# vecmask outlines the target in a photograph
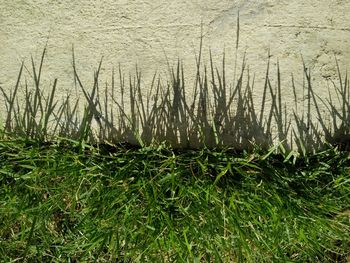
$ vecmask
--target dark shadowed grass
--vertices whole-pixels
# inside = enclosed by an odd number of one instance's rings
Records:
[[[274,155],[275,148],[268,152],[257,149],[250,153],[230,150],[212,151],[205,149],[194,151],[178,151],[165,146],[136,148],[108,145],[96,147],[76,141],[62,139],[47,145],[29,140],[0,141],[0,258],[5,262],[93,262],[306,262],[346,262],[350,249],[350,182],[349,178],[350,162],[348,154],[331,148],[317,154],[305,156],[280,149],[284,154]]]

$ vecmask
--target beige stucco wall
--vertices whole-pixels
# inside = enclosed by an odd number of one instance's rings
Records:
[[[25,60],[30,71],[30,55],[38,60],[43,48],[47,43],[48,51],[43,78],[49,82],[58,77],[60,92],[64,94],[73,87],[72,68],[72,45],[75,49],[78,68],[83,80],[87,83],[92,82],[93,70],[97,67],[99,59],[104,56],[101,81],[110,81],[110,73],[113,67],[117,67],[119,63],[126,72],[133,71],[136,62],[145,77],[145,87],[155,71],[166,74],[167,70],[167,58],[172,65],[179,56],[184,63],[188,79],[195,73],[195,55],[198,51],[201,28],[203,26],[204,53],[210,48],[219,67],[223,51],[226,51],[228,79],[232,79],[235,52],[237,19],[239,11],[240,23],[240,32],[238,60],[242,58],[245,51],[251,74],[256,74],[256,86],[262,85],[266,66],[268,50],[271,54],[271,62],[275,65],[278,58],[281,66],[282,80],[286,99],[292,100],[290,86],[291,72],[296,76],[296,85],[302,85],[302,55],[307,66],[313,73],[315,86],[326,87],[327,79],[335,77],[337,73],[334,61],[335,54],[343,71],[350,65],[350,0],[270,0],[266,1],[254,0],[193,0],[189,1],[137,0],[130,1],[122,0],[77,0],[73,1],[61,0],[54,1],[42,0],[0,0],[0,85],[6,89],[13,87],[21,61]],[[327,89],[321,89],[317,92],[321,97],[327,95]],[[204,55],[204,61],[208,63],[208,57]],[[272,75],[277,70],[272,68]]]
[[[350,2],[346,0],[319,0],[301,1],[279,0],[259,1],[255,0],[165,1],[138,0],[134,1],[110,0],[90,1],[84,0],[72,1],[18,0],[6,1],[2,0],[0,6],[0,83],[6,84],[11,83],[22,60],[28,61],[31,55],[38,57],[45,44],[48,43],[48,56],[47,73],[57,75],[63,83],[69,75],[71,60],[71,47],[75,46],[78,59],[83,71],[87,73],[96,67],[100,56],[104,55],[104,69],[110,69],[120,63],[127,69],[137,62],[146,75],[152,73],[155,69],[162,70],[165,65],[165,53],[171,60],[179,55],[190,68],[194,63],[194,54],[198,49],[201,23],[203,21],[204,47],[210,46],[214,55],[220,57],[225,46],[228,55],[233,54],[235,44],[237,12],[240,11],[240,54],[247,50],[249,64],[254,72],[265,68],[268,49],[270,48],[273,62],[279,57],[283,71],[301,71],[301,53],[307,64],[325,77],[334,74],[333,53],[337,54],[341,64],[350,65],[350,15]]]

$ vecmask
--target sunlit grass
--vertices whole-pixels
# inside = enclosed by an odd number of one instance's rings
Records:
[[[203,261],[208,262],[344,262],[350,251],[350,195],[350,159],[348,154],[331,148],[316,155],[302,157],[296,152],[275,155],[273,149],[269,152],[257,150],[251,153],[244,152],[199,150],[195,151],[176,151],[164,146],[136,148],[107,145],[96,147],[62,139],[47,146],[30,140],[0,141],[0,201],[0,257],[3,261],[70,262],[76,261],[121,262]]]

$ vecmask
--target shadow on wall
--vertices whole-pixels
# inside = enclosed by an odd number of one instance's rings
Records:
[[[48,94],[41,86],[41,76],[46,51],[45,47],[38,67],[32,58],[33,87],[29,86],[27,81],[22,81],[23,62],[14,89],[8,93],[1,87],[2,94],[5,98],[7,111],[3,128],[5,134],[21,136],[42,141],[53,140],[56,136],[94,143],[117,143],[124,142],[142,146],[165,142],[175,148],[230,147],[240,150],[256,147],[267,148],[278,142],[286,150],[294,149],[302,152],[317,151],[330,144],[345,150],[350,149],[350,98],[349,79],[341,75],[337,60],[336,65],[338,72],[338,85],[333,82],[334,90],[330,90],[328,99],[319,98],[312,87],[311,72],[304,66],[304,83],[302,88],[307,97],[307,102],[302,109],[298,108],[296,88],[293,77],[291,83],[295,104],[292,109],[282,100],[280,67],[277,63],[276,85],[271,85],[270,68],[270,60],[267,65],[264,87],[262,91],[262,100],[256,103],[254,96],[258,91],[254,90],[254,78],[251,77],[244,58],[233,84],[226,82],[225,55],[223,53],[222,70],[215,67],[210,53],[210,65],[203,65],[201,61],[202,43],[196,60],[196,78],[191,98],[186,96],[188,88],[185,84],[185,73],[179,60],[176,67],[170,70],[170,76],[166,84],[162,84],[160,76],[154,75],[150,90],[145,95],[141,86],[142,78],[141,72],[136,68],[136,73],[126,79],[120,67],[117,73],[113,71],[111,84],[102,90],[99,81],[102,58],[95,73],[92,89],[88,90],[83,84],[78,74],[73,50],[73,66],[76,85],[81,88],[85,103],[73,102],[70,94],[62,101],[56,100],[57,78]],[[326,108],[328,118],[321,109]],[[238,34],[237,36],[236,52],[238,48]]]

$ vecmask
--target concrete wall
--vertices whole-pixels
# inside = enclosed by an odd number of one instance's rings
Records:
[[[204,47],[210,46],[215,57],[220,58],[225,47],[228,57],[232,59],[235,44],[237,12],[240,12],[240,56],[246,49],[248,56],[248,63],[254,72],[265,68],[267,53],[270,48],[273,62],[279,57],[283,71],[299,72],[301,68],[301,53],[307,63],[315,72],[327,77],[334,74],[333,52],[343,65],[350,65],[350,0],[311,0],[307,1],[273,0],[264,1],[252,0],[212,0],[206,1],[194,0],[188,1],[136,0],[132,1],[120,0],[102,0],[96,1],[80,0],[72,1],[22,0],[2,1],[0,3],[0,83],[6,84],[11,83],[22,60],[29,60],[31,54],[37,58],[47,42],[49,50],[47,72],[58,76],[63,82],[71,70],[71,49],[74,44],[81,69],[87,72],[97,66],[100,56],[104,56],[104,68],[109,69],[121,63],[127,70],[137,62],[146,75],[156,69],[162,70],[166,64],[165,53],[171,60],[179,56],[189,68],[195,63],[194,54],[198,50],[201,22],[203,23],[204,39]]]
[[[126,72],[133,71],[136,63],[145,77],[145,86],[156,70],[163,74],[167,74],[167,58],[172,66],[179,56],[184,63],[188,79],[193,76],[195,67],[195,54],[198,53],[202,24],[204,39],[203,37],[204,62],[208,62],[207,52],[210,46],[215,61],[220,66],[223,50],[226,50],[228,79],[232,79],[235,54],[237,19],[239,11],[240,24],[238,62],[242,59],[245,51],[251,74],[256,74],[256,85],[261,87],[266,69],[267,55],[270,49],[271,63],[275,66],[278,58],[280,62],[283,88],[287,99],[293,100],[290,89],[291,72],[296,75],[296,85],[302,85],[302,55],[307,66],[313,73],[315,86],[326,87],[328,79],[336,77],[337,73],[334,60],[335,53],[344,72],[350,63],[350,0],[270,0],[266,1],[254,0],[193,0],[189,1],[141,0],[95,0],[58,0],[54,1],[42,0],[0,0],[0,85],[7,89],[13,87],[21,61],[24,60],[30,73],[30,55],[38,60],[44,46],[48,45],[48,53],[43,78],[49,82],[57,76],[61,95],[73,88],[72,67],[72,46],[74,46],[77,59],[77,66],[84,82],[88,83],[92,81],[93,71],[97,66],[100,58],[104,56],[101,81],[110,81],[110,73],[113,67],[117,67],[119,63]],[[327,89],[320,88],[318,95],[327,97]],[[276,68],[272,68],[272,74],[276,73]]]

